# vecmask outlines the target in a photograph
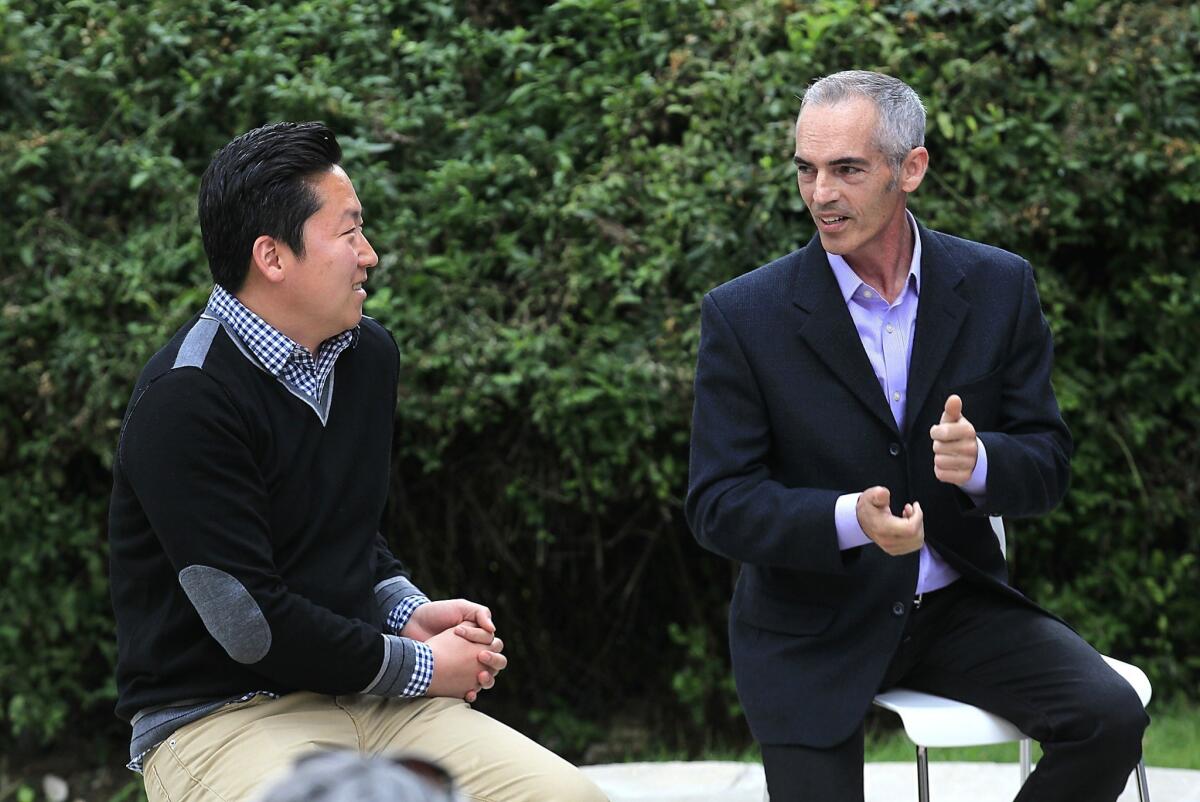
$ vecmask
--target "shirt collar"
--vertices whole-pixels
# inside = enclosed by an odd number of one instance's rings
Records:
[[[205,309],[228,324],[238,338],[272,375],[278,377],[292,357],[307,355],[307,350],[264,320],[218,283],[213,289]],[[349,337],[348,347],[356,346],[359,335],[359,326],[348,330],[326,340],[318,347],[318,355],[328,346],[341,343]]]
[[[827,257],[836,279],[844,300],[847,304],[860,287],[867,286],[853,270],[842,256],[837,254],[827,253]],[[906,209],[905,214],[912,232],[914,242],[907,282],[913,286],[914,290],[919,296],[920,288],[922,245],[918,226],[911,212]]]

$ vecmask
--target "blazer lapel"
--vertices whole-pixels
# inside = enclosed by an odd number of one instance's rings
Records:
[[[792,293],[792,301],[806,316],[799,329],[799,335],[835,376],[846,385],[865,407],[890,429],[898,434],[897,426],[863,346],[819,240],[819,235],[814,237],[801,253]]]
[[[953,346],[970,305],[956,290],[963,279],[962,269],[952,262],[934,234],[918,224],[922,247],[921,284],[913,352],[911,356],[907,390],[906,418],[910,421],[915,419],[925,402]]]

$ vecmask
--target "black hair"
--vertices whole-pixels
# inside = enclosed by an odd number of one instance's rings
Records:
[[[248,273],[253,243],[259,236],[268,235],[281,241],[299,256],[304,256],[303,225],[320,207],[320,200],[312,186],[312,179],[340,162],[342,151],[332,132],[322,122],[283,123],[261,126],[234,139],[217,152],[202,176],[197,202],[203,244],[214,281],[233,294],[242,288]]]

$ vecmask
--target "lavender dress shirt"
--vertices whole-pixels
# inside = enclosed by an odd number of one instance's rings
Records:
[[[907,398],[907,381],[920,294],[921,243],[915,220],[906,212],[915,241],[905,289],[893,304],[889,304],[876,289],[861,280],[841,255],[826,254],[866,353],[899,428],[903,431]],[[839,496],[835,509],[835,520],[839,546],[842,550],[862,546],[872,542],[862,529],[857,517],[856,506],[860,491]],[[920,561],[916,593],[929,592],[949,585],[962,576],[927,544],[919,551]],[[959,486],[977,505],[983,502],[986,490],[987,458],[983,442],[977,438],[978,456],[976,467],[967,482]]]

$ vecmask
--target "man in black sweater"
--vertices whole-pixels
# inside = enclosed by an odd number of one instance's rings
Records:
[[[378,532],[386,499],[399,362],[395,343],[383,326],[361,314],[368,272],[379,260],[363,232],[363,213],[332,132],[319,123],[283,123],[255,129],[220,149],[202,178],[198,207],[204,244],[215,284],[208,303],[148,362],[134,386],[117,447],[110,514],[111,586],[118,631],[118,714],[133,724],[130,767],[143,773],[152,800],[247,800],[307,751],[331,748],[413,752],[446,766],[469,795],[490,800],[603,800],[603,795],[569,763],[468,706],[507,664],[488,608],[464,599],[431,601],[417,588]]]

